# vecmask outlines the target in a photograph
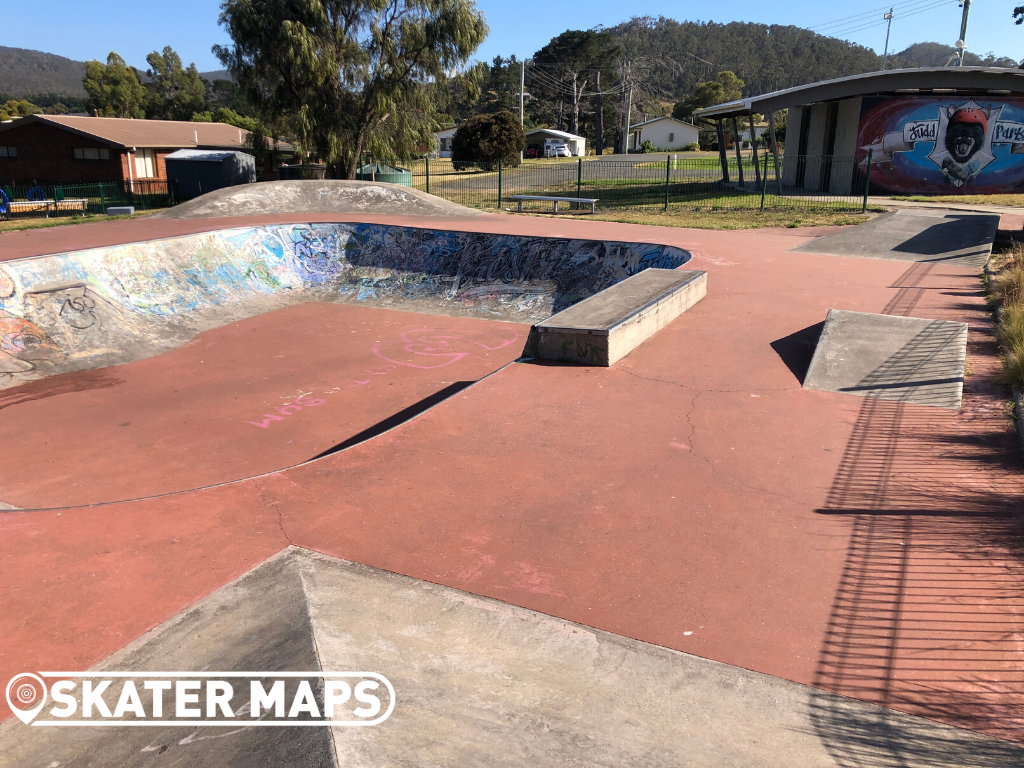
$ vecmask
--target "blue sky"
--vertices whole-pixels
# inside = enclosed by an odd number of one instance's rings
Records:
[[[857,42],[881,53],[885,42],[885,25],[881,23],[885,0],[872,0],[859,4],[805,0],[737,0],[727,4],[641,0],[635,4],[602,0],[558,5],[547,0],[477,0],[492,30],[477,56],[488,61],[496,55],[527,57],[564,29],[614,25],[634,15],[664,16],[681,20],[745,21],[803,26]],[[220,2],[213,0],[144,1],[106,0],[101,4],[50,0],[43,2],[4,3],[0,45],[42,50],[80,60],[103,59],[110,50],[118,51],[129,63],[145,69],[145,54],[168,44],[203,71],[221,68],[209,47],[227,40],[217,22]],[[932,41],[952,44],[958,36],[961,12],[955,0],[890,0],[896,7],[889,50],[898,51],[915,42]],[[1010,15],[1015,0],[975,0],[972,5],[967,47],[970,51],[1024,58],[1024,27],[1014,26]],[[846,18],[864,13],[864,18]]]

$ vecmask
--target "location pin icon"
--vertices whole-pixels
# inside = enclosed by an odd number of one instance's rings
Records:
[[[23,723],[28,724],[34,719],[45,705],[47,694],[45,682],[37,675],[30,673],[22,673],[12,678],[9,682],[6,689],[6,700],[12,711]]]

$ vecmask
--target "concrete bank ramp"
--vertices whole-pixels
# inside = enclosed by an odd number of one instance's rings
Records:
[[[835,310],[830,310],[803,384],[804,388],[955,409],[959,409],[961,403],[968,327],[965,323]]]
[[[239,727],[238,720],[251,720],[248,679],[235,679],[229,704],[235,723],[218,713],[225,727],[29,728],[12,718],[0,728],[0,763],[13,766],[234,767],[422,766],[479,767],[647,766],[821,768],[856,765],[942,768],[1022,765],[1024,748],[779,679],[637,641],[478,596],[292,547],[143,636],[93,670],[102,681],[102,671],[179,670],[311,671],[313,701],[321,708],[324,684],[315,672],[366,671],[382,674],[395,688],[395,708],[386,722],[370,727]],[[113,711],[124,681],[112,677],[104,699]],[[134,677],[144,713],[152,712],[152,694]],[[285,706],[296,700],[297,680],[285,679]],[[175,720],[174,693],[166,694],[164,719]],[[385,712],[391,695],[382,685],[373,691]],[[194,704],[206,711],[205,688]],[[46,710],[35,722],[55,719]],[[260,681],[269,690],[274,677]]]
[[[0,389],[61,372],[102,367],[137,360],[182,346],[200,332],[289,305],[310,301],[349,303],[427,313],[534,324],[649,267],[675,269],[691,259],[689,252],[665,245],[487,234],[379,225],[334,223],[248,227],[6,262],[0,268]]]
[[[377,182],[329,180],[291,180],[248,184],[217,190],[156,214],[152,218],[183,219],[273,214],[318,213],[362,213],[444,217],[477,217],[483,215],[481,211],[456,204],[413,188]]]
[[[796,247],[792,251],[819,254],[920,262],[941,262],[967,266],[982,266],[989,257],[1000,219],[999,215],[919,209],[901,209],[833,235],[815,238]]]

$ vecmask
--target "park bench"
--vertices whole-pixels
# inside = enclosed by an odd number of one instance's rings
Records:
[[[48,218],[53,214],[70,211],[84,215],[88,213],[89,200],[64,198],[60,200],[49,199],[45,200],[9,201],[7,206],[10,214],[35,215],[42,215]]]
[[[593,198],[563,197],[557,197],[542,195],[515,195],[511,198],[518,203],[518,212],[522,212],[522,201],[553,201],[553,212],[557,214],[559,202],[582,204],[589,204],[591,209],[590,213],[595,213],[595,206],[599,199]]]

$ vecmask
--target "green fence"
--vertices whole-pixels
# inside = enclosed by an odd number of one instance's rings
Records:
[[[414,186],[450,201],[470,207],[488,209],[517,209],[516,195],[597,199],[599,208],[713,211],[748,210],[811,209],[846,211],[865,209],[867,182],[865,170],[858,166],[853,156],[800,156],[781,159],[778,168],[771,153],[759,153],[756,164],[752,155],[728,158],[726,173],[719,158],[642,155],[626,160],[579,159],[568,162],[525,161],[514,167],[485,163],[466,163],[440,159],[406,161],[402,164],[412,169]],[[550,211],[553,206],[546,201],[523,201],[523,210]]]
[[[133,206],[137,211],[174,206],[178,201],[176,183],[165,181],[145,180],[128,182],[112,182],[85,184],[20,184],[0,185],[3,195],[0,199],[0,219],[47,218],[105,214],[110,207]]]

